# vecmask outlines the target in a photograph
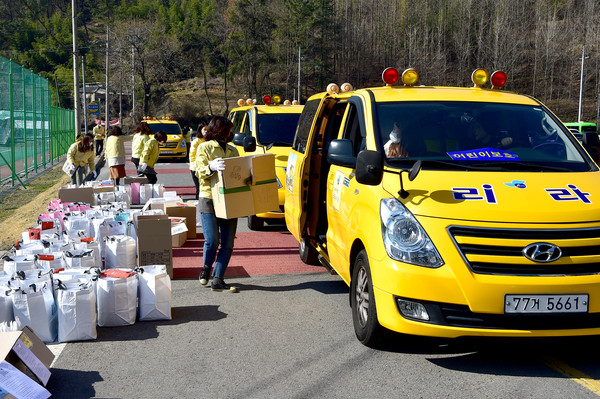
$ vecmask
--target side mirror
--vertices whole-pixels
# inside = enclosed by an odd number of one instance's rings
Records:
[[[256,151],[256,140],[254,137],[250,136],[245,136],[243,140],[243,147],[245,152],[252,152]]]
[[[353,145],[351,140],[345,139],[332,140],[329,146],[327,154],[327,159],[329,163],[334,165],[352,168],[355,168],[356,164],[356,158],[353,154]]]
[[[356,165],[355,176],[358,183],[369,185],[377,185],[381,183],[383,176],[383,165],[384,161],[383,154],[377,151],[365,150],[361,150],[356,159]]]
[[[247,136],[243,133],[235,133],[233,139],[233,143],[237,146],[243,146],[244,142],[244,138]]]

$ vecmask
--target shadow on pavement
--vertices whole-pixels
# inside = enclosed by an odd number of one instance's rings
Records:
[[[239,291],[256,291],[277,292],[281,292],[301,290],[314,290],[324,294],[348,294],[348,287],[343,281],[339,280],[340,281],[313,281],[298,283],[299,284],[276,286],[263,286],[252,284],[241,284],[237,282],[231,284],[239,289]]]
[[[97,327],[98,336],[97,341],[139,341],[158,337],[157,326],[166,326],[183,324],[191,322],[216,321],[227,317],[227,314],[218,310],[218,306],[214,305],[206,305],[202,306],[195,306],[173,307],[171,311],[172,320],[142,321],[136,321],[134,325],[114,327]]]
[[[91,398],[97,396],[93,385],[98,382],[103,381],[103,379],[98,371],[85,371],[69,370],[57,368],[51,368],[52,376],[48,382],[46,388],[49,392],[53,393],[52,398]],[[60,394],[54,394],[54,392],[60,392]]]

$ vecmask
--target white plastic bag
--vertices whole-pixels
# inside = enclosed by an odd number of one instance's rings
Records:
[[[147,201],[152,198],[153,194],[153,188],[151,184],[144,184],[140,185],[140,194],[139,192],[140,197],[140,201],[139,203],[143,205],[146,204]]]
[[[16,255],[18,256],[8,257],[9,256],[4,257],[4,272],[8,275],[12,275],[19,271],[33,270],[37,268],[35,255]]]
[[[103,258],[106,258],[105,249],[106,251],[104,238],[108,236],[117,235],[126,235],[127,229],[127,222],[114,221],[106,221],[100,224],[96,233],[96,236],[94,237],[95,241],[99,242],[100,248],[100,253]]]
[[[152,198],[162,198],[165,191],[165,188],[163,184],[153,184],[152,187],[153,192],[152,194]]]
[[[72,216],[66,216],[64,220],[65,226],[65,230],[68,232],[75,231],[79,231],[83,230],[86,237],[90,236],[91,232],[89,219],[85,216],[79,215],[74,215]]]
[[[138,318],[141,321],[156,320],[171,320],[171,308],[172,296],[171,281],[166,269],[166,265],[149,265],[138,268],[139,288],[139,311]]]
[[[113,269],[102,273],[97,283],[98,326],[103,327],[132,325],[136,322],[137,299],[138,281],[136,273],[131,270]]]
[[[137,251],[136,240],[126,235],[112,235],[105,238],[106,247],[105,258],[105,269],[124,268],[134,269],[136,265],[136,259]]]
[[[55,270],[66,267],[66,264],[64,252],[53,252],[51,253],[37,254],[38,260],[37,258],[38,266],[42,269],[47,270],[52,269],[50,270]]]
[[[66,342],[97,339],[97,335],[96,324],[97,326],[96,296],[92,282],[81,279],[72,279],[58,284],[56,301],[58,318],[58,342]]]
[[[83,268],[100,267],[102,265],[96,264],[96,259],[94,255],[94,250],[88,250],[87,251],[81,250],[74,250],[65,252],[65,262],[67,268]]]
[[[29,288],[16,290],[12,292],[13,311],[15,318],[19,318],[23,325],[28,325],[43,342],[48,343],[56,341],[58,327],[57,318],[56,307],[51,287],[45,283],[41,284],[32,284]]]
[[[8,276],[4,276],[0,281],[0,323],[9,323],[14,320],[14,316],[11,293],[11,287],[10,282]]]

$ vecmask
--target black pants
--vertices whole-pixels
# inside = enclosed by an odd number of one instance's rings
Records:
[[[148,180],[148,184],[156,184],[158,179],[156,174],[149,174],[143,173],[143,174]]]
[[[139,160],[141,159],[132,157],[131,160],[131,162],[135,165],[136,171],[137,172],[139,165]]]
[[[96,148],[96,155],[100,155],[103,150],[104,139],[100,140],[95,140]]]
[[[199,198],[199,180],[197,176],[195,171],[191,170],[190,173],[191,171],[192,178],[195,185],[195,199],[198,200]]]

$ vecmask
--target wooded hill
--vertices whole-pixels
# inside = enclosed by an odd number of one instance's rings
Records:
[[[139,115],[166,110],[176,117],[189,118],[185,113],[222,113],[234,106],[239,94],[258,99],[265,94],[279,94],[284,98],[297,97],[299,48],[301,52],[301,100],[325,88],[329,82],[351,82],[356,88],[381,84],[381,73],[385,67],[416,68],[420,73],[420,84],[469,86],[471,72],[479,66],[492,71],[502,69],[509,75],[506,89],[534,96],[549,106],[565,121],[577,120],[583,45],[587,55],[584,73],[583,120],[595,122],[600,90],[600,2],[596,0],[291,0],[77,0],[79,48],[86,57],[86,81],[104,82],[106,31],[109,26],[111,86],[131,93],[133,70],[136,77],[136,96],[140,102]],[[58,89],[62,106],[72,107],[72,69],[71,0],[4,0],[0,5],[0,54],[48,78]],[[177,88],[196,97],[174,100],[171,92]],[[201,108],[189,106],[193,101],[202,102]]]

